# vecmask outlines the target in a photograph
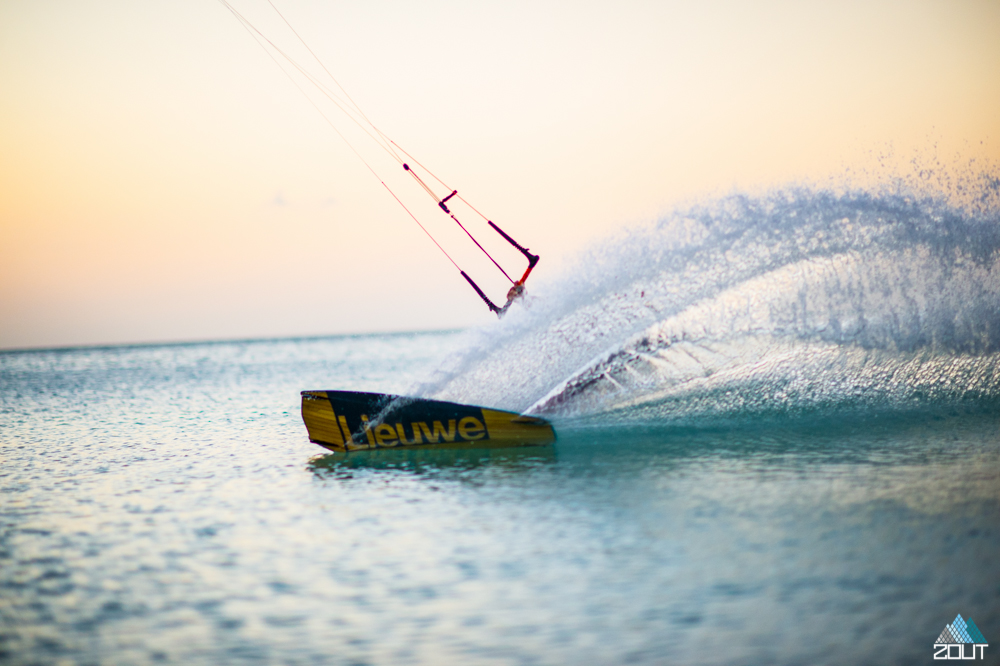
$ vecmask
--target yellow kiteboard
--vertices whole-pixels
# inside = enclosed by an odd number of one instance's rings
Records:
[[[311,441],[332,450],[345,451],[409,446],[476,447],[519,446],[549,444],[555,441],[555,433],[550,423],[543,419],[510,412],[455,403],[394,395],[346,391],[302,391],[302,415]]]

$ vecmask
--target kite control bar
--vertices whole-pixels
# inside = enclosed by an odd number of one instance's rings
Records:
[[[498,317],[502,317],[501,309],[495,305],[476,283],[472,279],[468,274],[461,270],[461,275],[465,278],[472,287],[481,298],[485,302],[492,312],[496,313]]]
[[[539,255],[535,255],[522,246],[491,221],[487,220],[488,224],[506,240],[521,252],[529,260],[529,265],[520,279],[514,283],[507,295],[507,302],[502,308],[493,303],[477,284],[462,270],[461,275],[465,278],[490,309],[492,312],[496,313],[498,317],[502,318],[506,311],[515,300],[523,295],[523,286],[531,272],[540,259]],[[454,196],[454,192],[449,197]]]
[[[532,270],[539,260],[540,256],[531,254],[529,250],[518,243],[494,223],[487,219],[488,224],[506,240],[523,254],[529,260],[529,266],[516,285],[523,285]]]
[[[473,210],[482,216],[492,228],[526,257],[529,263],[527,268],[519,280],[515,282],[452,212],[446,203],[458,194],[456,189],[442,199],[438,199],[434,192],[407,163],[402,163],[403,169],[411,174],[424,190],[437,201],[438,206],[464,231],[475,244],[493,263],[513,285],[507,295],[507,302],[502,308],[493,303],[490,299],[465,271],[459,269],[461,274],[492,311],[501,317],[515,300],[523,295],[523,285],[540,258],[521,245],[494,223],[473,208]],[[460,196],[460,200],[468,204]]]

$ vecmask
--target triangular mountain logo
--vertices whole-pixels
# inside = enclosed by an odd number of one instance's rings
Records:
[[[976,659],[978,650],[978,658],[984,658],[984,651],[988,645],[986,639],[971,618],[966,622],[959,613],[952,623],[946,625],[934,644],[935,650],[934,659]],[[966,646],[971,647],[971,656],[968,656]],[[957,650],[957,655],[952,653]]]

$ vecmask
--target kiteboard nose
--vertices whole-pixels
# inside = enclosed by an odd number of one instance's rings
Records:
[[[332,450],[345,451],[408,446],[432,446],[440,448],[525,446],[550,444],[555,441],[555,433],[550,423],[544,419],[501,410],[428,399],[387,394],[332,390],[328,391],[302,391],[302,415],[311,441]]]

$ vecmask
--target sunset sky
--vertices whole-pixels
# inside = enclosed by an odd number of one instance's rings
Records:
[[[733,191],[828,179],[889,150],[897,160],[933,153],[1000,160],[1000,2],[961,0],[878,2],[719,2],[506,0],[502,2],[273,0],[374,123],[513,236],[543,257],[534,277],[542,289],[581,249],[609,235],[650,222],[678,203]],[[493,318],[464,281],[264,50],[218,0],[2,0],[0,18],[0,348],[10,348],[448,328],[488,323]],[[406,174],[341,116],[329,113],[333,122],[459,261],[499,300],[506,287]],[[260,29],[314,71],[318,69],[265,0],[229,0]],[[524,270],[521,257],[493,244],[514,272]],[[469,225],[480,232],[483,222],[470,214]]]

